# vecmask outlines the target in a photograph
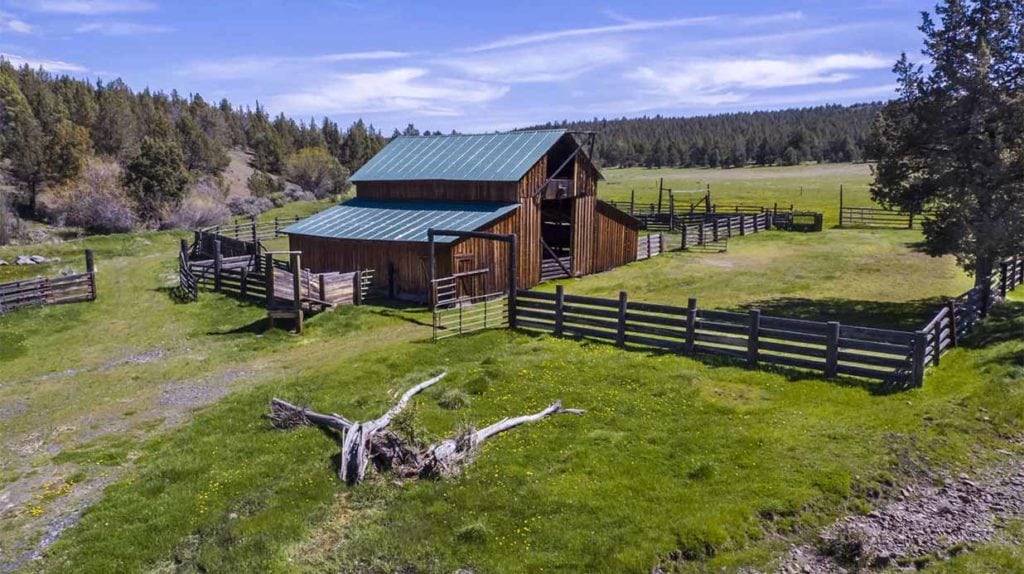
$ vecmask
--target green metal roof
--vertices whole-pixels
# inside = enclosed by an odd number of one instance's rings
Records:
[[[394,139],[351,177],[352,182],[427,180],[516,182],[567,132],[561,129],[549,130],[534,130],[504,133],[469,135],[427,136],[400,136]]]
[[[287,234],[306,235],[340,239],[385,241],[428,242],[427,230],[432,228],[465,231],[476,230],[515,210],[519,204],[511,203],[475,202],[373,200],[356,198],[328,209],[296,223],[282,230]],[[450,243],[456,241],[456,237],[438,237],[434,240],[439,243]]]

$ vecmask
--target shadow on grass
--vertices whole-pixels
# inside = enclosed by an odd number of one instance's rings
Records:
[[[884,329],[911,331],[923,328],[946,303],[947,299],[941,296],[904,302],[890,302],[864,301],[832,298],[824,299],[790,298],[778,298],[753,302],[743,305],[739,310],[760,309],[763,315],[817,321],[837,321],[843,324]]]
[[[882,396],[900,393],[915,388],[908,377],[902,377],[902,380],[876,381],[845,376],[840,376],[829,379],[814,371],[776,365],[762,364],[756,370],[781,376],[790,382],[813,381],[822,381],[844,388],[858,389],[874,395]],[[688,358],[714,368],[747,368],[744,360],[702,353],[687,354],[680,350],[654,349],[649,347],[628,344],[620,349],[627,352],[644,354],[652,357],[679,356]],[[580,336],[565,335],[564,339],[571,340],[590,345],[612,345],[612,342]],[[516,331],[532,338],[540,338],[546,336],[554,336],[549,333],[534,331],[520,330]]]
[[[378,300],[374,300],[371,304],[378,308],[373,312],[383,317],[398,319],[418,326],[433,327],[432,323],[426,322],[410,314],[410,313],[427,312],[428,308],[421,304],[383,298]]]
[[[1006,301],[995,306],[986,318],[976,325],[959,344],[964,347],[975,349],[1012,341],[1024,341],[1024,302]]]
[[[223,335],[256,334],[263,334],[270,330],[269,318],[264,317],[245,325],[231,329],[222,331],[211,331],[206,334],[216,336]],[[275,320],[275,328],[285,328],[290,329],[292,321],[284,320]]]

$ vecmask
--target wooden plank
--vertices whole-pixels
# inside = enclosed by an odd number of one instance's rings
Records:
[[[761,331],[761,335],[762,339],[766,338],[777,339],[786,341],[819,344],[824,345],[826,342],[826,337],[823,335],[816,335],[803,332],[766,328],[762,326]]]
[[[667,350],[676,351],[681,349],[684,344],[680,341],[651,338],[633,334],[627,333],[625,339],[626,344],[632,344],[639,345]]]
[[[909,345],[899,345],[888,343],[883,343],[854,339],[840,338],[839,344],[841,349],[846,349],[866,351],[878,353],[898,355],[905,355],[909,353],[911,349]]]
[[[729,323],[737,323],[746,326],[748,319],[748,315],[741,313],[722,311],[702,310],[701,309],[698,314],[699,318]]]
[[[529,299],[534,299],[550,301],[555,301],[555,294],[535,291],[519,290],[517,293],[517,300],[521,301]]]
[[[811,359],[780,355],[772,353],[763,353],[759,356],[761,362],[790,367],[806,369],[820,372],[824,370],[825,366],[825,361],[816,361]]]
[[[782,353],[819,358],[824,359],[826,356],[826,349],[822,347],[816,347],[796,345],[760,338],[759,342],[760,348],[764,350]]]
[[[687,332],[683,330],[668,329],[633,323],[627,323],[626,330],[627,333],[634,333],[645,334],[678,339],[682,342],[686,340]]]
[[[850,375],[870,379],[885,381],[895,378],[897,371],[841,364],[838,367],[838,373],[844,375]]]
[[[569,295],[565,295],[565,303],[574,303],[582,305],[586,305],[602,307],[618,308],[618,301],[616,300],[582,296]]]
[[[744,359],[747,345],[746,338],[715,335],[704,332],[698,331],[696,341],[703,343],[711,343],[719,345],[723,345],[742,348],[744,353]]]
[[[846,325],[842,325],[840,331],[840,337],[843,338],[892,343],[897,344],[910,344],[914,339],[914,333],[907,332],[854,326]]]
[[[867,355],[852,353],[841,351],[838,355],[838,360],[842,363],[857,363],[865,365],[870,365],[896,368],[910,366],[906,357],[899,357],[872,355]]]
[[[629,307],[630,311],[640,311],[680,316],[685,316],[687,308],[659,304],[655,304],[639,302],[630,302]]]
[[[705,345],[696,342],[693,346],[694,352],[717,355],[743,360],[745,361],[746,357],[746,349],[739,350],[725,347],[717,347]]]
[[[616,337],[616,333],[576,326],[566,325],[565,330],[566,334],[573,334],[586,337],[604,340],[614,341]]]
[[[564,314],[563,320],[566,325],[573,324],[583,325],[607,329],[618,332],[618,323],[615,321],[611,321],[572,314]]]
[[[827,323],[769,316],[762,316],[761,321],[762,327],[791,331],[825,335],[827,328]]]
[[[631,310],[627,311],[626,320],[631,323],[645,323],[657,325],[686,328],[689,324],[685,318],[686,309],[680,309],[680,316],[674,317],[647,314],[643,313],[638,313]],[[634,306],[631,302],[630,309]]]
[[[749,326],[733,323],[727,323],[702,320],[698,320],[696,327],[698,329],[717,332],[741,334],[746,335],[749,330]]]

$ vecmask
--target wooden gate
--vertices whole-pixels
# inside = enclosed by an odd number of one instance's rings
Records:
[[[453,336],[493,328],[504,328],[509,326],[509,307],[507,294],[502,292],[469,296],[460,296],[459,282],[460,278],[456,276],[451,276],[432,280],[433,319],[432,324],[434,341]]]

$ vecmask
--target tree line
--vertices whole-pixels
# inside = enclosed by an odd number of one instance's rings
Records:
[[[50,204],[75,203],[73,196],[116,182],[116,197],[94,198],[79,197],[78,203],[119,202],[131,212],[133,223],[163,225],[182,204],[193,186],[217,187],[217,180],[229,163],[228,149],[239,148],[250,150],[253,165],[261,174],[250,186],[281,190],[280,175],[303,182],[307,192],[341,191],[347,184],[347,177],[383,147],[387,138],[360,119],[344,130],[333,120],[298,122],[282,114],[272,117],[259,105],[254,109],[233,106],[227,99],[211,104],[200,96],[146,90],[134,91],[121,80],[92,82],[12,64],[0,58],[0,190],[6,190],[7,202],[31,218],[47,215],[38,203],[41,195],[52,196]]]
[[[776,111],[749,112],[690,117],[665,117],[661,116],[549,123],[539,127],[598,132],[594,153],[595,160],[604,166],[633,167],[739,167],[749,165],[795,165],[805,162],[856,162],[872,157],[870,134],[872,123],[882,104],[867,103],[848,106],[832,105]]]

